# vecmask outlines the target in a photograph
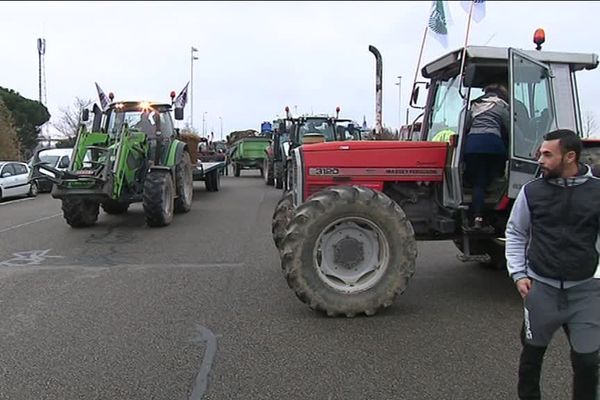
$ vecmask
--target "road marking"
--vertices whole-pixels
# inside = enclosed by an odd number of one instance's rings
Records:
[[[13,253],[14,258],[0,262],[0,267],[17,267],[24,266],[39,265],[47,259],[52,258],[65,258],[61,256],[51,256],[47,254],[52,250],[50,248],[45,250],[36,250]]]
[[[0,234],[5,232],[23,227],[29,225],[51,219],[56,217],[62,215],[62,213],[60,213],[53,215],[45,217],[44,217],[31,221],[21,224],[16,225],[0,230]]]
[[[32,197],[27,197],[29,198],[18,199],[5,202],[0,203],[0,206],[4,206],[6,205],[13,204],[25,201],[34,200],[34,198]]]
[[[217,339],[213,332],[204,326],[198,325],[197,328],[199,331],[199,336],[195,338],[195,341],[204,342],[206,343],[206,348],[202,362],[191,394],[188,400],[200,400],[208,388],[209,377],[214,359],[217,349]]]

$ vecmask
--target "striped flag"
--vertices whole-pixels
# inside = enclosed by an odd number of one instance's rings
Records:
[[[102,109],[105,110],[107,109],[110,103],[110,99],[108,97],[102,90],[97,83],[95,83]]]
[[[432,3],[431,11],[428,24],[428,28],[434,33],[434,36],[440,43],[444,48],[448,48],[448,27],[450,23],[450,17],[448,9],[445,1],[439,0],[434,0]]]
[[[461,6],[468,14],[470,9],[471,3],[473,3],[473,8],[472,17],[474,21],[478,23],[484,18],[486,13],[486,9],[485,0],[475,0],[469,1],[461,0]]]

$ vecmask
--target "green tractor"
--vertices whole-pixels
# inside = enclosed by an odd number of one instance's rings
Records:
[[[111,102],[103,110],[95,104],[92,111],[94,119],[90,130],[86,126],[90,116],[89,110],[83,110],[80,125],[69,168],[63,172],[44,164],[39,159],[34,161],[34,179],[42,177],[53,181],[52,197],[62,200],[62,210],[67,223],[74,228],[90,226],[96,224],[100,206],[108,214],[124,214],[131,203],[142,202],[147,226],[156,227],[170,225],[174,213],[185,213],[191,209],[193,193],[193,166],[187,143],[179,139],[179,130],[175,129],[171,115],[175,92],[171,92],[172,104],[133,101]],[[183,107],[175,107],[175,119],[183,120]]]

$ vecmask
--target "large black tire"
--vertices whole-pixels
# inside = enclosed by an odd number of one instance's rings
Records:
[[[144,184],[143,203],[143,207],[145,214],[146,223],[151,227],[159,227],[168,225],[172,222],[174,211],[175,188],[170,173],[165,171],[152,171],[146,175]]]
[[[104,211],[108,214],[120,214],[124,213],[128,210],[129,206],[129,203],[116,201],[114,200],[107,200],[102,203],[102,207]]]
[[[236,177],[240,177],[241,168],[235,163],[233,165],[234,172],[234,176]]]
[[[284,184],[283,181],[283,163],[280,161],[275,161],[273,164],[274,184],[275,188],[280,189],[282,189]]]
[[[99,203],[96,201],[90,200],[83,197],[66,197],[62,199],[62,204],[63,216],[69,225],[74,228],[78,228],[91,226],[95,224],[97,220],[99,212]]]
[[[281,198],[276,207],[272,219],[272,234],[275,245],[279,250],[281,247],[281,243],[285,235],[286,229],[290,222],[294,214],[293,200],[292,193],[288,192]]]
[[[176,166],[175,172],[176,180],[175,184],[176,188],[176,195],[174,209],[174,213],[183,213],[188,212],[191,210],[193,198],[193,169],[190,156],[188,152],[184,151]]]
[[[272,165],[273,165],[268,158],[265,158],[263,162],[263,170],[265,171],[264,176],[265,180],[265,184],[269,186],[273,186],[274,184],[274,173]]]
[[[216,192],[220,190],[220,174],[218,170],[214,170],[216,171],[212,171],[208,174],[207,175],[205,179],[205,186],[207,191],[210,192]]]
[[[329,316],[343,315],[349,317],[361,314],[372,315],[382,308],[390,306],[398,294],[404,291],[415,270],[417,247],[413,228],[402,209],[386,195],[367,188],[355,186],[340,186],[321,190],[297,208],[281,244],[282,266],[288,283],[299,299],[313,309],[324,312]],[[322,238],[327,246],[318,246]]]

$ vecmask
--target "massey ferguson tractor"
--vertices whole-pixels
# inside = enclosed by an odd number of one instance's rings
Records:
[[[178,139],[179,135],[174,128],[171,116],[172,104],[140,101],[120,101],[110,103],[104,111],[94,104],[92,128],[88,130],[85,123],[89,118],[89,110],[84,110],[69,168],[64,171],[58,170],[38,160],[34,160],[34,180],[42,177],[53,182],[52,197],[62,200],[63,215],[69,225],[76,228],[90,226],[96,223],[100,206],[107,214],[120,214],[126,212],[132,202],[142,202],[146,223],[152,227],[166,226],[171,223],[174,213],[185,213],[191,209],[193,192],[193,166],[187,143]],[[183,119],[183,108],[175,108],[175,119]],[[176,96],[172,91],[171,98]]]
[[[419,108],[419,89],[429,89],[422,115],[422,129],[409,141],[357,141],[321,143],[298,147],[291,152],[292,182],[289,196],[282,198],[274,213],[273,230],[283,231],[283,237],[273,237],[280,251],[281,265],[288,284],[303,303],[330,316],[372,315],[391,304],[406,288],[415,271],[417,240],[452,240],[460,251],[462,261],[484,262],[501,267],[504,262],[504,235],[506,223],[514,200],[523,184],[534,178],[538,172],[537,153],[545,133],[558,128],[567,128],[582,133],[582,124],[575,76],[579,71],[596,69],[599,56],[592,54],[516,50],[512,48],[471,46],[451,52],[424,66],[420,72],[429,82],[415,82],[411,103]],[[472,191],[463,178],[464,161],[465,123],[471,101],[483,94],[485,85],[499,82],[508,85],[510,96],[509,156],[504,175],[491,185],[486,196],[486,207],[494,232],[465,229]],[[594,164],[600,163],[600,141],[587,141],[582,161]],[[452,130],[447,141],[431,140],[442,130]]]

